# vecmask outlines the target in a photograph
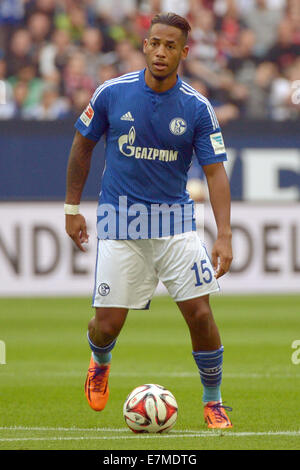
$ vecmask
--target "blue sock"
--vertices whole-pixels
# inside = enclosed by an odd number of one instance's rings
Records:
[[[219,350],[211,351],[198,351],[192,353],[195,361],[198,368],[201,380],[203,387],[203,402],[206,403],[210,401],[214,401],[221,402],[221,390],[220,390],[222,379],[223,351],[224,349],[222,345]]]
[[[87,332],[87,337],[89,344],[90,348],[91,348],[94,361],[96,361],[99,365],[103,364],[107,364],[111,362],[111,351],[114,347],[116,343],[116,339],[105,347],[100,347],[93,344],[89,337],[89,335]]]

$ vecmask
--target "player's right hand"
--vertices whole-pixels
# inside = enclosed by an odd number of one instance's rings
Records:
[[[83,244],[88,242],[89,236],[87,232],[87,228],[85,218],[80,214],[75,215],[65,215],[65,226],[67,234],[69,235],[76,245],[81,251],[85,252],[87,251]]]

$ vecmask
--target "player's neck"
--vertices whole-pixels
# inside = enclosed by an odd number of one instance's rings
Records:
[[[177,74],[176,72],[168,77],[164,78],[166,79],[160,80],[156,79],[151,73],[148,68],[146,68],[145,75],[145,79],[146,85],[154,91],[158,93],[166,92],[167,91],[173,87],[177,82]]]

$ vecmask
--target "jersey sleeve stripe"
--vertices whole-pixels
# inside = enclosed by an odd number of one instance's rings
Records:
[[[133,73],[135,74],[127,74],[117,78],[106,81],[97,88],[94,93],[91,99],[91,103],[94,104],[97,98],[102,91],[109,86],[120,83],[129,83],[140,80],[139,79],[139,74],[137,73]]]
[[[116,77],[109,80],[106,80],[102,85],[101,83],[100,87],[104,85],[106,83],[110,83],[114,82],[118,80],[121,80],[131,78],[137,77],[139,76],[139,72],[137,71],[138,72],[133,72]]]
[[[188,85],[183,82],[182,87],[180,87],[180,90],[184,93],[189,95],[194,96],[201,102],[205,104],[206,104],[208,112],[209,112],[213,127],[215,129],[219,128],[219,124],[214,110],[212,106],[208,100],[202,95],[194,89]]]
[[[105,81],[105,82],[100,85],[101,87],[104,83],[108,83],[113,82],[117,80],[120,80],[134,77],[139,76],[140,71],[134,71],[136,72],[131,72],[126,74],[115,77]]]
[[[195,93],[198,99],[207,105],[208,108],[211,112],[211,114],[215,123],[216,128],[220,127],[219,126],[219,123],[214,110],[211,104],[207,98],[202,95],[194,89],[189,85],[185,83],[184,82],[183,86]]]
[[[202,95],[194,89],[188,85],[187,84],[183,84],[183,90],[181,87],[181,91],[196,97],[199,101],[205,104],[206,104],[208,111],[210,115],[211,119],[214,129],[218,128],[219,124],[213,108],[208,100]]]

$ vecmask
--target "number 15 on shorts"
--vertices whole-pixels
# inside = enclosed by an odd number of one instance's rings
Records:
[[[200,261],[200,271],[196,262],[194,264],[191,269],[191,270],[195,272],[195,276],[196,280],[195,287],[201,286],[201,285],[210,283],[212,281],[213,275],[210,268],[207,265],[207,260],[205,259]]]

